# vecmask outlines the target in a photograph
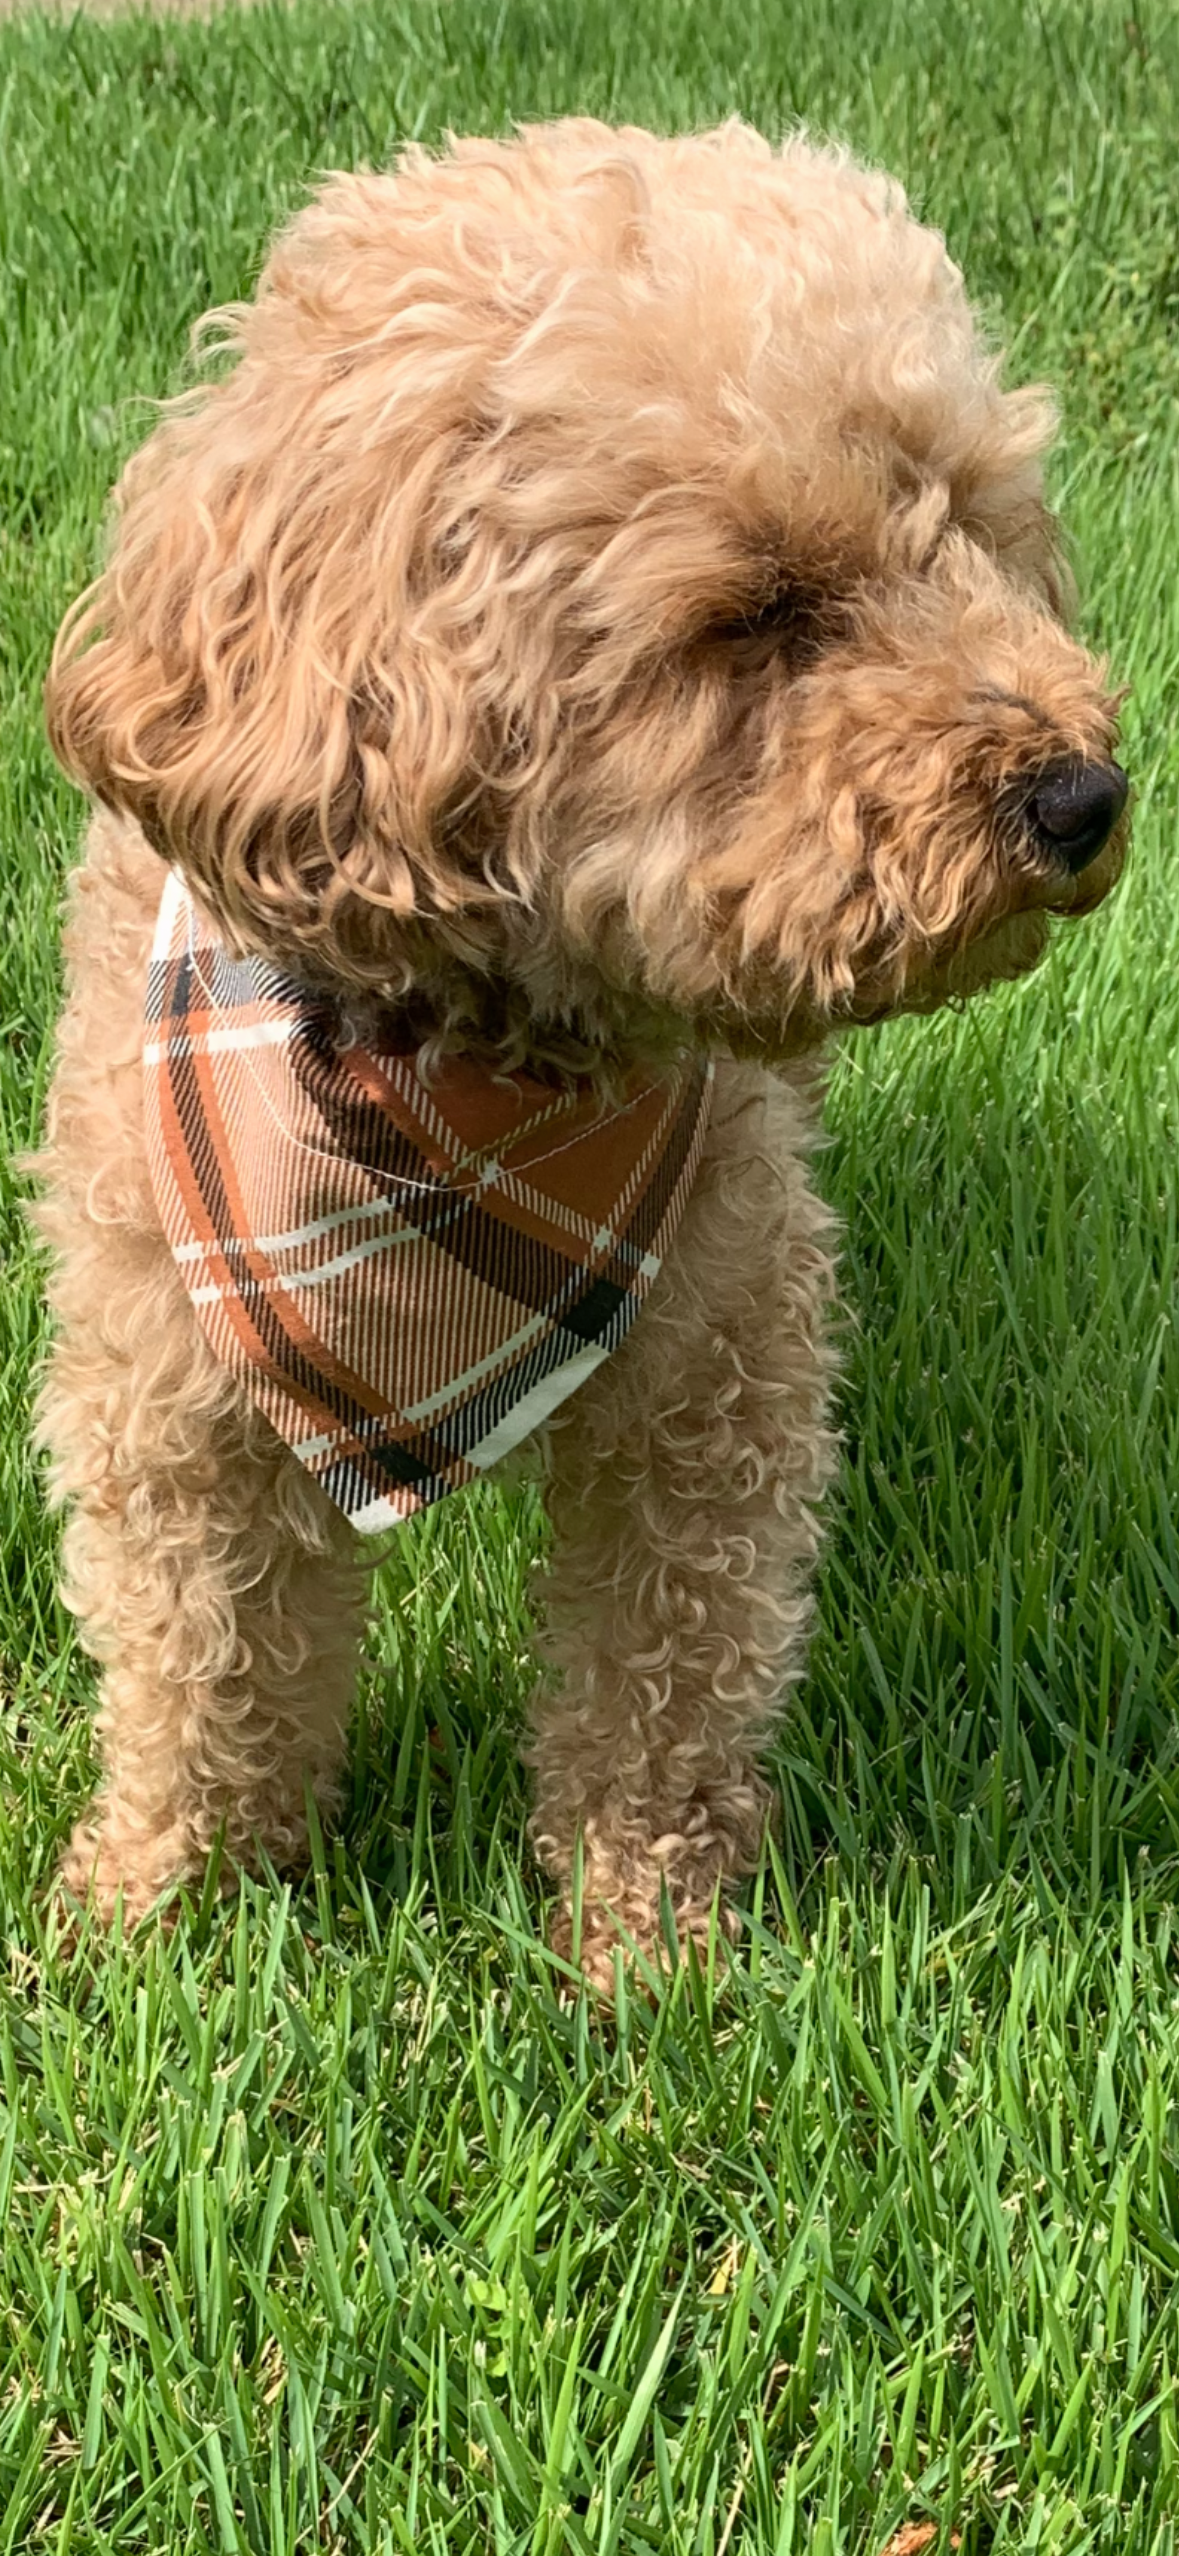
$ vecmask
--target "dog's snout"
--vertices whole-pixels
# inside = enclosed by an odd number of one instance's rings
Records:
[[[1026,820],[1041,848],[1049,852],[1074,875],[1081,873],[1096,857],[1106,843],[1124,807],[1128,791],[1127,777],[1118,765],[1071,758],[1050,766],[1041,776],[1025,806]]]

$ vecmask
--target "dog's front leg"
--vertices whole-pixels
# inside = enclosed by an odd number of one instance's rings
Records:
[[[65,1592],[104,1671],[98,1722],[104,1785],[63,1858],[64,1882],[109,1918],[121,1890],[127,1918],[139,1917],[169,1883],[200,1877],[211,1843],[223,1832],[229,1865],[247,1862],[260,1841],[278,1861],[297,1861],[306,1848],[305,1785],[329,1808],[354,1684],[366,1589],[352,1532],[216,1361],[199,1328],[155,1216],[143,1131],[143,985],[160,881],[160,866],[136,832],[101,816],[93,826],[86,870],[75,891],[69,946],[71,986],[55,1073],[40,1222],[55,1251],[51,1287],[58,1325],[40,1403],[40,1440],[50,1450],[56,1495],[72,1509],[64,1540]]]
[[[129,1922],[178,1880],[199,1879],[214,1841],[224,1845],[226,1874],[255,1863],[259,1845],[282,1867],[298,1866],[307,1856],[307,1788],[326,1815],[333,1805],[355,1679],[364,1588],[351,1537],[287,1451],[247,1413],[225,1415],[175,1467],[132,1453],[128,1442],[135,1415],[135,1378],[127,1377],[126,1423],[100,1487],[83,1493],[65,1532],[66,1596],[82,1619],[83,1638],[104,1664],[98,1724],[104,1776],[98,1798],[76,1828],[60,1868],[66,1887],[109,1921],[120,1893]],[[75,1406],[68,1417],[76,1445],[84,1418]],[[119,1386],[109,1379],[107,1414]]]
[[[819,1501],[832,1468],[833,1440],[826,1421],[830,1358],[823,1327],[832,1279],[830,1219],[806,1184],[805,1157],[815,1105],[805,1076],[786,1083],[732,1065],[720,1071],[707,1152],[676,1243],[629,1340],[576,1397],[554,1430],[550,1502],[556,1538],[544,1645],[548,1669],[535,1706],[536,1848],[567,1890],[579,1832],[584,1846],[581,1963],[594,1983],[609,1988],[620,1926],[646,1950],[659,1949],[661,1886],[666,1883],[681,1939],[705,1933],[715,1889],[756,1862],[770,1797],[758,1763],[787,1686],[803,1663]],[[567,1909],[556,1936],[569,1947]]]

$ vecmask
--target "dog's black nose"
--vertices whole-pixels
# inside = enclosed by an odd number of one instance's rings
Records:
[[[1085,869],[1104,846],[1124,807],[1128,791],[1127,775],[1115,764],[1095,763],[1076,758],[1058,763],[1043,773],[1026,807],[1027,821],[1042,847],[1052,853],[1074,876]]]

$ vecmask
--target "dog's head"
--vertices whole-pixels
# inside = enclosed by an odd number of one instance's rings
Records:
[[[362,989],[509,1048],[569,1031],[624,1048],[676,1029],[784,1054],[832,1024],[923,1006],[1035,963],[1051,916],[1091,908],[1120,869],[1124,783],[1112,759],[1114,712],[1102,671],[1063,628],[1064,581],[1039,471],[1053,421],[1041,394],[1002,391],[952,264],[887,183],[798,140],[777,153],[742,126],[680,141],[574,122],[406,159],[395,175],[335,178],[276,244],[254,303],[227,315],[235,368],[168,415],[125,474],[112,564],[65,624],[49,685],[50,732],[67,767],[146,830],[235,940],[318,982]]]

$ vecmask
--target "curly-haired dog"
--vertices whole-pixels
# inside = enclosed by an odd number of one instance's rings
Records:
[[[574,121],[330,181],[275,245],[255,301],[226,317],[233,368],[168,414],[124,476],[112,564],[64,628],[48,689],[56,751],[99,801],[69,921],[69,981],[47,1154],[57,1336],[40,1424],[66,1501],[68,1596],[103,1667],[104,1789],[64,1859],[68,1885],[135,1916],[225,1834],[231,1860],[304,1850],[306,1779],[330,1806],[344,1745],[365,1597],[352,1513],[376,1484],[378,1520],[438,1494],[551,1408],[552,1567],[531,1750],[538,1853],[565,1885],[583,1838],[586,1968],[608,1981],[617,1925],[653,1944],[665,1880],[683,1937],[704,1928],[715,1890],[756,1858],[769,1796],[758,1762],[803,1655],[820,1503],[834,1457],[828,1410],[832,1224],[807,1182],[823,1042],[832,1028],[933,1004],[1034,964],[1052,916],[1091,909],[1120,868],[1124,792],[1103,672],[1062,627],[1062,576],[1040,479],[1051,414],[1040,394],[1003,391],[946,252],[887,182],[797,138],[776,151],[741,126],[682,140]],[[303,1182],[277,1241],[232,1149],[236,1106]],[[371,1353],[331,1332],[331,1291],[344,1268],[379,1265]],[[524,1150],[537,1195],[513,1187],[513,1114],[561,1139]],[[439,1351],[437,1308],[492,1346]],[[391,1383],[404,1318],[421,1369]],[[286,1086],[293,1023],[315,1070]],[[171,917],[145,990],[164,881]],[[430,1263],[427,1310],[414,1296],[414,1248]],[[316,1178],[343,1180],[316,1226]],[[295,1085],[312,1134],[283,1121]],[[364,1252],[337,1248],[354,1215]]]

